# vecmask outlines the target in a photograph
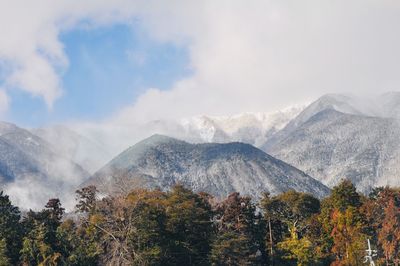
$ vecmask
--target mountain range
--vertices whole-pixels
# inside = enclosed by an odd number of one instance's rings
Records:
[[[388,185],[399,186],[400,158],[400,92],[392,92],[369,98],[335,94],[325,95],[310,104],[298,105],[273,113],[245,113],[232,116],[199,116],[176,120],[158,120],[145,123],[110,127],[106,124],[86,130],[78,124],[26,129],[4,122],[0,123],[0,188],[18,195],[16,200],[30,204],[40,199],[42,206],[44,198],[69,193],[82,183],[97,182],[103,190],[114,193],[123,182],[128,182],[124,189],[141,186],[165,188],[177,183],[184,183],[196,190],[204,189],[221,197],[234,190],[255,195],[263,189],[275,193],[291,188],[295,188],[322,196],[327,187],[332,187],[344,178],[350,179],[361,192],[368,193],[372,187]],[[158,136],[147,139],[152,134],[168,135],[172,138]],[[296,188],[295,180],[305,181]],[[126,163],[120,168],[120,162]],[[214,155],[213,160],[207,158]],[[124,150],[135,143],[130,149]]]
[[[327,95],[320,98],[305,109],[283,129],[265,142],[261,148],[280,159],[304,171],[331,188],[342,179],[350,179],[360,191],[367,193],[374,187],[387,185],[396,186],[400,185],[399,175],[400,171],[399,163],[400,157],[400,130],[399,119],[400,94],[395,93],[381,95],[374,100],[364,101],[358,98],[340,95]]]

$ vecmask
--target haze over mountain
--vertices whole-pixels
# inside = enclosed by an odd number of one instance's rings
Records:
[[[167,189],[174,185],[179,183],[191,188],[195,191],[204,191],[221,198],[225,197],[232,192],[237,191],[246,195],[259,196],[266,191],[275,194],[292,189],[299,191],[307,192],[319,197],[323,197],[329,193],[329,189],[309,176],[295,168],[275,158],[248,144],[238,143],[217,144],[213,143],[207,144],[192,144],[172,138],[160,135],[155,135],[140,142],[126,150],[111,161],[91,177],[84,185],[95,185],[101,192],[109,194],[120,193],[125,193],[134,188],[142,187]]]
[[[67,206],[71,198],[69,193],[81,182],[90,175],[79,165],[57,153],[53,150],[51,145],[42,139],[26,130],[9,123],[0,122],[0,188],[5,190],[12,195],[13,200],[17,203],[28,203],[30,208],[37,208],[50,197],[61,197]]]
[[[46,141],[50,144],[55,152],[73,161],[78,163],[86,170],[92,173],[98,170],[101,165],[106,163],[112,156],[105,148],[103,144],[95,141],[79,134],[66,126],[59,125],[43,128],[31,129],[30,131],[37,136]]]

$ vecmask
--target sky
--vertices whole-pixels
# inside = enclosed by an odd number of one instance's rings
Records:
[[[18,90],[13,90],[9,93],[11,100],[9,112],[9,119],[23,125],[32,126],[38,126],[50,124],[67,122],[72,120],[98,121],[116,111],[119,107],[128,105],[148,88],[156,87],[161,90],[165,90],[171,87],[174,81],[190,75],[190,71],[187,67],[188,59],[187,52],[184,47],[178,47],[169,43],[163,43],[153,42],[132,27],[122,24],[117,24],[91,29],[80,28],[61,33],[60,40],[64,46],[64,50],[69,62],[68,66],[60,76],[63,90],[62,95],[55,102],[50,110],[40,97],[33,97],[29,92]]]
[[[0,0],[0,115],[0,119],[28,127],[37,127],[62,123],[72,123],[86,125],[127,125],[161,119],[174,119],[202,114],[225,115],[247,112],[269,112],[294,104],[310,101],[326,93],[374,94],[400,90],[400,2],[387,0],[340,0],[336,1],[314,0],[297,1],[291,0],[216,1],[174,0],[169,1],[111,0],[64,0],[12,1]]]

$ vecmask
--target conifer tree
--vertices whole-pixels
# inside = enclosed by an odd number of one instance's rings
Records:
[[[167,221],[166,228],[168,232],[170,256],[169,260],[172,265],[208,265],[208,257],[210,250],[210,246],[212,231],[212,217],[211,206],[203,197],[180,185],[176,185],[167,195],[166,204],[166,213]]]
[[[152,192],[145,190],[138,190],[130,193],[127,198],[127,201],[133,213],[135,218],[132,222],[132,226],[136,229],[128,236],[129,240],[129,249],[134,251],[133,264],[154,265],[167,265],[169,255],[167,239],[165,202],[166,197],[165,193],[157,190]]]
[[[6,260],[5,258],[6,256],[11,264],[17,264],[19,257],[19,251],[22,245],[22,229],[20,225],[20,218],[21,216],[18,207],[13,206],[10,201],[8,196],[3,194],[2,190],[0,193],[0,239],[3,243],[3,248],[2,252],[4,253],[4,261]]]
[[[262,217],[256,214],[256,208],[249,197],[242,197],[237,193],[233,193],[217,207],[217,236],[212,246],[211,261],[213,265],[263,265],[266,261],[265,255],[264,234],[263,230],[265,226],[261,221]]]

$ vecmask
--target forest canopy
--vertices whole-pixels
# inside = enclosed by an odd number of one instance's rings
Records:
[[[400,190],[388,187],[375,188],[367,197],[359,193],[351,182],[345,180],[332,189],[330,196],[320,200],[308,194],[292,191],[272,196],[266,192],[259,201],[235,192],[220,201],[206,193],[195,193],[178,184],[170,191],[138,189],[122,196],[100,198],[94,185],[76,191],[77,202],[74,214],[67,214],[58,199],[50,199],[41,211],[30,211],[22,215],[18,207],[12,205],[8,195],[0,192],[0,265],[209,265],[361,265],[373,258],[376,265],[400,265]],[[368,240],[372,249],[368,252]]]

